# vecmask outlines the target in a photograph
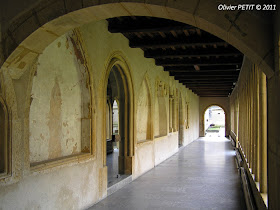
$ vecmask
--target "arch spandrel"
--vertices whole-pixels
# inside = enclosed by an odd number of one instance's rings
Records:
[[[39,6],[28,6],[33,9],[33,14],[29,11],[10,21],[10,25],[6,25],[2,26],[1,48],[0,65],[6,64],[8,66],[16,60],[23,59],[25,54],[33,53],[38,54],[42,52],[49,44],[61,35],[72,29],[93,21],[120,16],[149,16],[165,18],[183,22],[200,28],[215,35],[224,40],[238,49],[247,56],[255,63],[261,67],[268,77],[274,75],[272,70],[273,42],[271,38],[271,21],[270,17],[261,17],[256,14],[253,15],[246,11],[239,13],[236,11],[222,11],[218,10],[216,2],[206,0],[196,1],[162,1],[150,0],[148,5],[144,0],[137,3],[133,1],[121,1],[118,3],[113,3],[109,0],[99,1],[83,1],[82,5],[78,4],[72,4],[68,0],[64,5],[55,0],[52,4],[46,0],[41,2]],[[34,40],[40,40],[40,42],[34,42]]]

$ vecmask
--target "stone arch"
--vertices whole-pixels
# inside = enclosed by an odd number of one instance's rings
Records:
[[[110,74],[113,70],[115,75],[118,79],[118,85],[122,86],[123,92],[122,98],[124,103],[121,104],[121,98],[118,98],[119,105],[119,125],[121,140],[123,144],[122,148],[119,149],[120,153],[119,158],[119,169],[120,173],[128,174],[132,174],[132,159],[134,155],[134,142],[135,138],[134,125],[135,125],[134,120],[134,92],[132,79],[129,66],[121,52],[116,52],[109,56],[108,61],[105,68],[104,81],[102,88],[103,99],[103,124],[102,139],[106,139],[106,113],[107,87],[109,79]],[[106,164],[106,141],[102,141],[103,150],[103,161],[104,167]],[[121,111],[123,113],[123,117],[120,116]]]
[[[227,109],[226,110],[224,106],[219,104],[220,103],[215,103],[208,105],[203,109],[201,122],[203,133],[205,130],[204,118],[206,110],[212,106],[217,106],[223,109],[223,110],[225,114],[225,136],[228,136],[227,129],[229,126],[229,122],[227,122],[229,114],[230,114],[228,110]],[[205,135],[204,133],[203,137]]]
[[[20,11],[27,11],[16,16],[11,20],[4,22],[9,24],[2,26],[1,48],[0,65],[10,66],[20,60],[24,63],[29,62],[31,57],[35,57],[39,54],[53,41],[70,30],[90,22],[120,16],[150,16],[175,20],[196,26],[226,41],[238,49],[263,70],[269,78],[273,75],[273,42],[270,36],[270,19],[262,16],[252,15],[248,12],[244,12],[240,14],[236,11],[221,11],[217,9],[217,3],[206,0],[199,1],[196,4],[191,1],[162,1],[152,0],[148,3],[144,0],[138,2],[123,0],[117,3],[113,3],[109,0],[101,1],[83,1],[73,4],[69,1],[63,2],[54,0],[51,4],[48,0],[42,0],[40,4],[28,5]],[[29,53],[28,59],[23,57]],[[40,40],[40,43],[33,41]],[[5,8],[5,4],[0,7]],[[23,67],[18,65],[17,68]]]
[[[150,85],[148,76],[146,75],[143,80],[141,86],[138,98],[137,107],[137,134],[137,141],[149,140],[153,139],[153,133],[152,108],[151,86]]]

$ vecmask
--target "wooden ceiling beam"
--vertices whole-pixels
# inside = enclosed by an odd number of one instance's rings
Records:
[[[232,81],[238,77],[234,76],[190,76],[192,77],[188,76],[175,76],[175,79],[178,79],[183,80],[181,79],[194,81],[207,80],[212,80],[212,81],[216,80],[221,81],[225,81],[229,80]]]
[[[205,70],[201,71],[201,70],[198,72],[193,69],[191,70],[184,70],[186,71],[180,70],[174,70],[169,71],[170,75],[177,74],[182,74],[182,75],[186,73],[196,73],[194,72],[201,73],[210,73],[217,74],[222,73],[220,74],[227,73],[225,74],[230,73],[237,73],[240,71],[234,70]]]
[[[226,58],[228,59],[222,58],[204,59],[162,59],[155,59],[156,66],[157,65],[166,67],[167,66],[192,66],[196,65],[201,66],[207,66],[216,65],[214,66],[223,65],[241,65],[242,61],[243,58],[241,57],[239,58]]]
[[[194,26],[184,25],[163,26],[161,27],[155,25],[151,25],[143,23],[139,24],[135,24],[134,26],[123,24],[117,24],[109,23],[108,30],[112,33],[130,33],[143,32],[145,33],[150,32],[154,33],[159,32],[164,32],[179,31],[192,29],[196,28]]]
[[[187,58],[196,57],[209,57],[214,56],[225,57],[229,57],[236,56],[241,57],[244,55],[240,53],[240,52],[236,50],[232,50],[210,49],[206,49],[188,50],[190,49],[184,50],[177,50],[176,52],[169,50],[163,50],[157,49],[159,50],[145,50],[144,52],[144,56],[147,58],[170,58],[189,57]]]
[[[202,82],[190,81],[186,81],[188,82],[184,82],[183,84],[188,86],[191,87],[198,87],[196,86],[205,87],[212,86],[214,85],[216,87],[229,86],[233,86],[233,82],[229,81],[230,82],[224,81],[220,82],[218,81],[208,82],[206,81]]]
[[[141,40],[136,42],[133,40],[131,40],[129,44],[131,48],[148,48],[146,49],[153,48],[162,48],[179,47],[183,47],[181,46],[190,47],[194,47],[195,50],[195,46],[212,45],[216,44],[217,45],[224,45],[224,41],[210,41],[204,40],[193,42],[189,41],[189,42],[185,40],[186,41],[180,41],[174,42],[164,41],[160,42],[159,40],[155,41],[154,40],[150,41],[142,41],[141,43]]]
[[[216,91],[222,90],[229,91],[229,92],[233,90],[230,88],[223,88],[219,89],[215,88],[208,88],[209,91],[214,91],[218,90]],[[203,91],[207,89],[192,88],[190,88],[190,89],[198,91]]]
[[[199,83],[202,82],[212,82],[213,80],[213,83],[220,81],[221,83],[224,82],[230,82],[234,83],[237,79],[236,80],[232,78],[216,78],[215,77],[213,78],[205,77],[201,78],[203,77],[198,78],[200,77],[193,78],[195,77],[191,78],[181,78],[183,77],[176,78],[175,76],[175,80],[179,80],[181,82],[186,82],[184,83],[188,82],[186,81]]]
[[[236,64],[238,65],[218,65],[204,66],[200,66],[200,72],[205,71],[220,70],[225,71],[229,70],[230,71],[240,70],[241,66],[241,64]],[[167,66],[163,68],[165,69],[163,70],[167,71],[174,72],[178,71],[179,72],[191,70],[191,71],[195,71],[193,67],[194,66]]]
[[[215,95],[215,94],[212,94],[210,95],[209,93],[208,95],[199,95],[200,97],[228,97],[228,95],[225,94],[220,94],[220,95],[218,95],[217,94]],[[198,94],[197,94],[198,95]]]
[[[205,72],[195,71],[193,72],[179,72],[179,73],[177,72],[173,73],[175,72],[170,72],[170,76],[178,76],[182,77],[181,76],[185,77],[200,76],[219,76],[217,77],[224,76],[231,76],[238,77],[239,75],[239,71],[228,71],[212,72]]]

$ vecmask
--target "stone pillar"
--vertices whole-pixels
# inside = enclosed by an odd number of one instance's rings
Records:
[[[172,106],[172,114],[173,112],[172,119],[172,124],[173,132],[176,131],[176,99],[174,96]]]
[[[255,142],[254,157],[255,163],[254,161],[255,175],[255,181],[259,182],[260,173],[259,160],[260,162],[259,156],[260,152],[259,147],[260,149],[259,135],[260,137],[259,132],[260,128],[259,127],[259,120],[260,122],[259,115],[259,77],[260,71],[259,69],[255,69],[255,77],[254,82],[255,80],[255,87],[254,96],[255,100],[254,103],[255,115],[254,126],[255,132],[254,130],[255,136]]]
[[[260,192],[263,193],[267,193],[267,97],[266,82],[266,78],[265,74],[261,72],[260,74],[259,83],[259,134],[259,140],[260,144],[259,149],[259,156],[260,162],[259,160],[260,175],[259,179],[260,185]]]
[[[172,119],[173,118],[172,113],[172,108],[173,110],[172,106],[172,102],[173,100],[172,96],[169,96],[169,132],[173,132],[173,127],[172,129],[173,124]]]

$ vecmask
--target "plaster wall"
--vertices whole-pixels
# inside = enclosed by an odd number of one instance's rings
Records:
[[[156,138],[155,141],[155,165],[157,165],[159,164],[174,154],[178,151],[178,132],[172,132],[174,133],[170,133],[168,136]]]
[[[30,108],[30,116],[29,120],[30,126],[30,139],[29,143],[30,151],[30,162],[38,162],[70,155],[76,154],[81,152],[81,137],[82,99],[81,89],[79,84],[81,79],[79,73],[77,62],[72,44],[69,43],[67,36],[62,36],[45,49],[44,53],[39,57],[36,72],[33,81],[31,94],[32,100]]]
[[[154,60],[144,58],[143,51],[139,49],[133,49],[129,47],[128,41],[122,34],[112,34],[107,31],[107,21],[98,21],[78,28],[79,34],[79,40],[85,48],[83,52],[76,48],[65,49],[65,36],[60,38],[53,43],[52,53],[46,49],[39,60],[42,65],[36,67],[38,73],[34,75],[34,66],[25,67],[25,73],[18,76],[9,74],[10,68],[3,68],[4,88],[10,92],[6,97],[7,103],[13,111],[13,146],[12,150],[13,164],[13,175],[0,181],[0,209],[31,209],[35,208],[48,209],[83,209],[90,206],[107,195],[107,168],[103,164],[103,141],[106,137],[106,130],[101,123],[106,116],[106,111],[103,116],[104,83],[106,83],[106,67],[113,53],[121,54],[129,67],[133,85],[134,106],[141,102],[141,86],[145,78],[149,84],[146,90],[151,96],[151,119],[155,119],[155,102],[156,94],[160,93],[163,99],[161,103],[165,102],[166,120],[166,131],[168,127],[168,101],[170,84],[177,88],[182,94],[183,108],[187,98],[190,104],[189,128],[185,136],[184,145],[196,139],[199,133],[198,126],[199,98],[176,81],[159,67],[155,65]],[[38,152],[34,143],[36,135],[40,132],[48,133],[47,121],[49,117],[47,109],[40,112],[42,108],[33,109],[30,105],[31,91],[46,100],[43,104],[50,105],[50,94],[55,84],[56,75],[58,75],[61,93],[74,85],[77,78],[75,74],[76,63],[88,69],[90,78],[86,85],[91,89],[92,105],[86,104],[92,109],[92,127],[93,133],[91,137],[92,153],[85,157],[77,155],[70,158],[62,159],[50,166],[37,169],[30,166],[31,160],[29,151],[34,145],[33,152]],[[143,143],[137,144],[136,140],[137,132],[137,123],[145,127],[147,122],[137,121],[137,114],[135,110],[133,114],[135,123],[134,134],[135,151],[132,164],[133,170],[133,178],[137,177],[174,154],[178,149],[178,132],[167,134],[159,138],[154,139],[154,128],[151,126],[151,139],[142,139]],[[76,120],[85,114],[79,110],[86,105],[78,100],[73,102],[73,106],[68,113],[76,117],[62,118],[72,122],[71,126],[75,127]],[[68,111],[71,102],[61,94],[61,104],[57,101],[64,108],[63,111]],[[45,121],[40,128],[33,127],[33,115]],[[71,137],[76,136],[78,143],[79,122],[76,128],[71,130]],[[78,87],[70,97],[81,98],[81,92]],[[50,80],[44,90],[40,90],[45,82],[44,78]],[[46,73],[50,65],[54,65],[49,74]],[[41,152],[47,156],[48,146]],[[59,58],[60,50],[65,51],[63,56]],[[28,90],[34,83],[37,88]],[[34,156],[34,161],[41,160],[38,156]],[[67,152],[72,152],[67,147],[63,145]],[[60,138],[66,140],[67,135]],[[47,64],[47,59],[53,64]],[[62,42],[59,49],[58,42]],[[62,75],[67,72],[67,77]],[[62,65],[68,67],[62,69]]]
[[[200,99],[197,95],[192,94],[192,92],[191,90],[187,90],[187,92],[185,102],[183,99],[183,104],[185,108],[184,113],[185,111],[185,121],[184,125],[186,129],[184,129],[184,136],[183,145],[186,145],[192,142],[194,140],[192,139],[197,139],[199,136],[199,111]],[[187,112],[186,107],[188,103],[189,109],[187,114]],[[189,116],[186,115],[188,114]]]
[[[154,146],[154,141],[147,141],[139,143],[138,143],[136,147],[135,158],[135,170],[133,176],[133,178],[136,178],[153,168],[155,165]]]
[[[226,128],[225,135],[228,136],[229,136],[230,132],[230,101],[229,97],[200,97],[199,106],[199,134],[200,136],[204,136],[204,116],[206,109],[212,105],[217,105],[224,109],[225,113],[225,130]]]
[[[138,97],[137,112],[137,141],[148,140],[146,139],[151,139],[151,134],[150,136],[151,130],[151,125],[150,127],[151,121],[150,122],[151,114],[151,102],[149,91],[146,80],[144,80]]]

